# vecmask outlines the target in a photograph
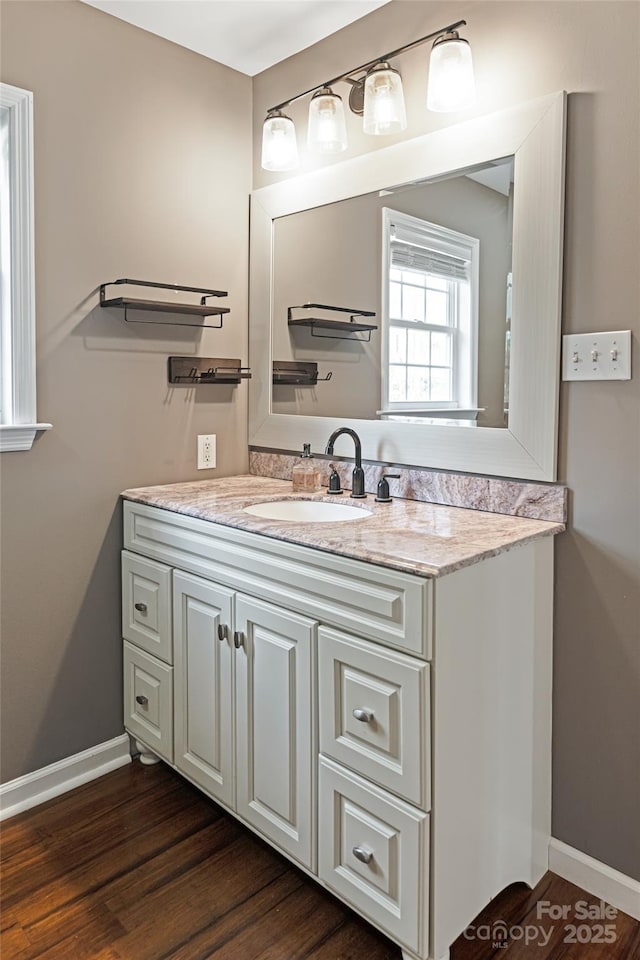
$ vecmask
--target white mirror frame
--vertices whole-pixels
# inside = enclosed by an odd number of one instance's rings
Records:
[[[249,410],[249,443],[253,446],[298,452],[307,441],[321,453],[332,430],[346,423],[359,433],[365,460],[544,481],[556,480],[556,472],[564,203],[566,95],[563,91],[509,110],[474,119],[257,190],[252,194],[251,209],[249,362],[252,370]],[[271,412],[273,285],[273,221],[283,216],[412,181],[435,177],[511,155],[515,156],[512,319],[510,361],[509,428],[464,429],[453,426],[411,424],[398,422],[276,414]]]

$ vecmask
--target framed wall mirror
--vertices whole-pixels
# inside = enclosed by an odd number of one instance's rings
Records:
[[[251,195],[250,361],[254,375],[250,387],[250,444],[295,452],[307,441],[320,453],[333,429],[347,423],[361,435],[364,458],[385,462],[550,481],[556,478],[557,414],[560,335],[566,95],[562,92],[507,111],[482,117],[264,188]]]

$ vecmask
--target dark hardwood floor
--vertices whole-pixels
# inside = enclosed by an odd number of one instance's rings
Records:
[[[2,829],[1,960],[274,960],[400,960],[400,950],[164,765],[144,768],[137,762],[6,822]],[[491,903],[475,923],[474,936],[460,937],[451,951],[451,960],[483,960],[508,955],[509,960],[633,960],[640,957],[640,925],[623,914],[600,922],[614,924],[607,936],[613,943],[593,943],[599,932],[597,922],[576,921],[577,935],[592,942],[567,943],[567,922],[536,918],[538,900],[558,905],[597,900],[549,873],[533,892],[522,886],[512,887]],[[500,919],[514,935],[501,950],[488,936],[501,936]],[[551,927],[555,927],[546,946],[541,945]]]

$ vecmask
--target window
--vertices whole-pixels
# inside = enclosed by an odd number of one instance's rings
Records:
[[[33,237],[33,98],[31,92],[6,84],[0,84],[0,451],[26,450],[31,448],[37,430],[50,429],[50,424],[36,423],[35,369],[35,299]]]
[[[475,416],[477,400],[477,316],[479,240],[412,216],[383,208],[383,406],[382,415],[395,414],[431,416],[455,415]]]

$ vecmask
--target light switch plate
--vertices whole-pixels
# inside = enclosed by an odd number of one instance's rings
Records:
[[[631,380],[631,330],[620,331],[567,335],[563,336],[563,380]]]

